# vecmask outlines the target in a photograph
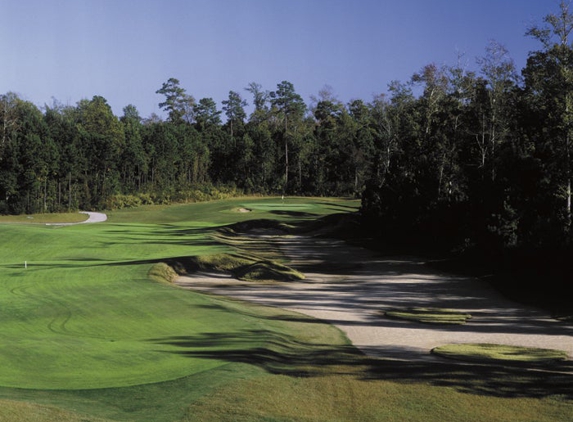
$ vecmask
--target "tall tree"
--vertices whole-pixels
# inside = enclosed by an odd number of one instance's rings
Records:
[[[295,90],[294,85],[286,80],[277,85],[277,90],[270,93],[271,101],[272,106],[283,123],[284,130],[282,134],[284,149],[284,190],[288,189],[289,175],[289,138],[296,134],[297,122],[300,122],[305,112],[306,107],[302,98]],[[293,130],[289,133],[289,128]]]
[[[265,109],[269,96],[269,92],[264,90],[261,85],[255,82],[252,82],[244,89],[253,95],[253,104],[255,107],[254,113],[263,111]]]
[[[92,198],[87,206],[96,207],[102,207],[109,195],[118,193],[119,187],[118,157],[120,157],[125,145],[125,136],[124,129],[119,120],[114,114],[106,99],[100,96],[95,96],[90,100],[83,100],[78,103],[79,123],[80,133],[82,137],[86,155],[89,159],[86,177],[91,181],[90,194]]]
[[[527,33],[542,43],[543,50],[531,53],[524,71],[526,88],[531,103],[544,117],[545,132],[537,137],[544,142],[536,146],[543,156],[539,157],[546,162],[544,172],[549,183],[547,187],[562,204],[556,204],[561,213],[555,217],[563,220],[563,228],[569,243],[573,242],[572,211],[572,200],[573,168],[572,157],[573,127],[573,47],[570,40],[570,36],[573,29],[573,15],[570,10],[568,2],[561,1],[558,14],[548,14],[543,20],[545,25],[531,27]]]
[[[215,102],[212,98],[202,98],[194,107],[194,114],[198,130],[202,131],[208,127],[220,125],[221,121],[220,116],[222,112],[217,110],[217,106]]]
[[[240,125],[243,125],[246,118],[246,113],[244,109],[247,105],[247,101],[242,99],[239,93],[230,90],[229,95],[227,100],[222,101],[223,106],[223,110],[227,118],[227,124],[230,130],[230,135],[233,140],[234,136],[234,132],[236,127]]]
[[[195,101],[193,97],[187,94],[185,89],[180,86],[180,81],[175,78],[169,78],[156,93],[165,96],[165,101],[158,104],[160,108],[168,112],[170,121],[174,123],[178,123],[183,121],[192,122],[192,111]]]
[[[134,105],[128,105],[123,110],[123,115],[120,120],[123,123],[125,135],[125,147],[123,151],[121,162],[121,170],[124,190],[131,192],[141,189],[144,176],[147,173],[148,161],[142,142],[142,127],[141,118],[137,109]]]
[[[509,134],[510,124],[509,119],[510,95],[515,89],[518,78],[514,63],[505,47],[495,41],[491,41],[486,48],[486,55],[477,60],[488,87],[486,92],[488,100],[487,108],[482,109],[481,117],[482,123],[482,129],[476,137],[477,142],[481,151],[481,166],[488,169],[492,180],[495,180],[496,172],[495,158],[499,148]]]
[[[0,162],[3,157],[3,151],[6,147],[8,140],[8,136],[12,129],[15,129],[17,124],[16,113],[16,106],[19,99],[15,93],[9,92],[6,94],[0,95],[0,128],[1,132],[0,141]]]

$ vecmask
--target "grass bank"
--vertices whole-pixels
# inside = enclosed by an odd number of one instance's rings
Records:
[[[150,206],[111,212],[107,223],[64,227],[21,224],[1,224],[0,278],[0,421],[84,421],[88,420],[143,421],[231,420],[235,421],[420,420],[456,419],[461,420],[552,421],[567,420],[573,411],[573,384],[567,375],[522,373],[513,369],[445,365],[400,364],[367,358],[354,349],[339,330],[312,318],[279,309],[264,307],[182,290],[153,280],[169,278],[169,270],[162,264],[175,258],[231,254],[244,242],[239,232],[222,239],[214,232],[223,226],[254,219],[272,219],[288,225],[313,221],[322,216],[355,210],[359,202],[321,198],[267,199],[242,199],[166,207]],[[276,252],[252,242],[248,254],[262,253],[267,258],[277,259]]]

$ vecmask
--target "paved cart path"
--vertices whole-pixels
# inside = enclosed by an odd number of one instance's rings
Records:
[[[80,224],[84,224],[99,223],[107,221],[107,215],[103,213],[97,212],[91,212],[81,211],[78,213],[88,215],[87,220],[81,222],[75,223],[46,223],[47,226],[70,226]]]
[[[81,214],[86,214],[88,215],[88,219],[80,224],[91,223],[98,223],[107,221],[107,215],[103,213],[97,212],[88,212],[82,211]]]

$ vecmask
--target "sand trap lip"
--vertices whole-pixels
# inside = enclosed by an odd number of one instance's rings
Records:
[[[241,213],[248,213],[252,212],[252,210],[248,208],[240,207],[241,208],[236,208],[235,211]]]
[[[47,226],[69,226],[81,224],[88,224],[99,223],[107,221],[107,216],[105,213],[95,212],[80,211],[79,213],[88,215],[88,219],[82,222],[74,223],[46,223]]]
[[[364,249],[346,245],[335,240],[293,236],[279,239],[280,248],[291,261],[290,266],[306,274],[306,281],[263,285],[234,283],[231,279],[223,280],[200,274],[190,277],[181,277],[175,284],[190,289],[228,296],[267,305],[285,308],[324,320],[340,328],[358,349],[369,355],[399,360],[416,361],[434,361],[443,359],[429,354],[434,347],[450,343],[491,343],[563,350],[573,357],[573,328],[569,325],[558,322],[541,310],[517,304],[506,299],[486,283],[476,279],[448,275],[423,265],[423,261],[410,257],[394,258],[381,258]],[[380,312],[388,309],[419,306],[455,309],[473,315],[470,323],[457,326],[430,326],[385,318]],[[329,264],[336,269],[340,261],[351,265],[329,272]]]

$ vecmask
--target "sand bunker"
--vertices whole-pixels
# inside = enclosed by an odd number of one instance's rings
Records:
[[[400,360],[430,360],[441,359],[430,354],[432,348],[449,343],[490,343],[563,350],[573,357],[573,327],[553,319],[543,311],[517,304],[506,299],[486,283],[476,279],[445,274],[426,266],[421,260],[410,257],[378,257],[368,250],[347,245],[340,241],[297,236],[279,238],[280,248],[291,261],[289,265],[307,275],[305,282],[276,283],[269,285],[246,284],[233,279],[203,274],[180,278],[176,283],[180,286],[288,309],[328,321],[345,332],[354,345],[369,355]],[[471,314],[472,318],[466,325],[432,326],[387,318],[382,313],[387,310],[408,307],[432,307],[452,309]]]

